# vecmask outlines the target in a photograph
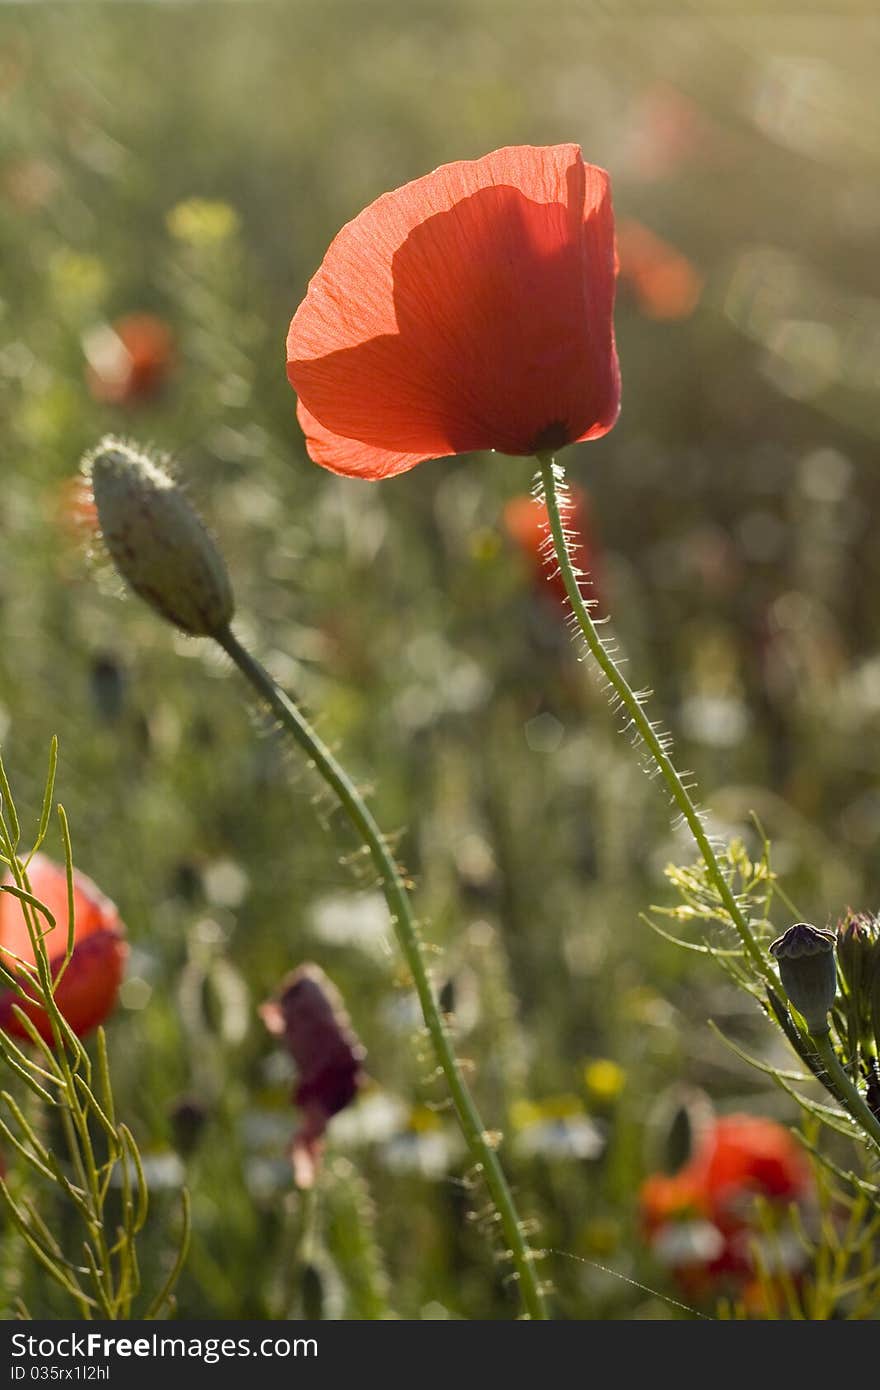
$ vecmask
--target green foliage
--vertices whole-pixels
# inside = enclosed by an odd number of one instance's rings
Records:
[[[141,1156],[130,1129],[117,1118],[104,1030],[97,1031],[95,1064],[57,1006],[54,992],[71,962],[74,948],[74,893],[71,843],[63,807],[57,807],[68,879],[68,912],[65,953],[60,967],[52,970],[47,942],[59,927],[50,911],[30,891],[27,868],[49,831],[57,762],[57,743],[53,740],[39,826],[30,851],[20,855],[21,829],[5,770],[0,759],[0,860],[9,878],[0,885],[0,891],[19,900],[36,961],[32,964],[4,949],[0,980],[18,995],[41,1005],[49,1019],[53,1041],[47,1043],[25,1011],[13,1004],[15,1015],[28,1034],[32,1051],[18,1046],[13,1038],[0,1030],[0,1054],[10,1074],[11,1089],[0,1090],[5,1117],[0,1118],[0,1132],[21,1165],[18,1178],[0,1179],[0,1195],[14,1231],[44,1274],[67,1295],[81,1318],[161,1317],[173,1303],[174,1288],[184,1261],[189,1238],[189,1201],[184,1192],[182,1232],[178,1252],[164,1281],[156,1290],[142,1289],[136,1242],[148,1219],[149,1193]],[[63,1135],[63,1158],[40,1136],[52,1128]],[[66,1226],[65,1210],[78,1233],[64,1243],[57,1232]],[[19,1300],[19,1309],[28,1317],[27,1306]]]
[[[733,927],[724,902],[706,866],[668,866],[665,874],[679,895],[679,903],[651,909],[654,913],[686,925],[703,924],[702,942],[688,941],[661,931],[655,922],[645,919],[663,936],[677,944],[713,957],[733,981],[758,1001],[768,1019],[780,1030],[809,1070],[795,1073],[771,1061],[758,1058],[728,1039],[724,1039],[739,1058],[773,1080],[802,1110],[827,1128],[862,1144],[869,1173],[876,1167],[878,1143],[878,1116],[870,1108],[870,1092],[863,1093],[859,1049],[853,1046],[853,1032],[840,1010],[833,1010],[828,1041],[814,1039],[797,1009],[787,1001],[781,983],[775,989],[752,965],[742,950],[728,950],[712,943],[708,937],[714,929]],[[753,860],[742,841],[736,840],[727,845],[721,859],[726,881],[740,909],[760,941],[775,933],[770,917],[774,895],[779,899],[781,891],[771,867],[769,842],[763,836],[760,855]],[[858,1193],[880,1208],[880,1185],[851,1174],[849,1180]],[[818,1080],[839,1104],[833,1107],[802,1091],[800,1086]],[[862,1111],[853,1111],[848,1083],[856,1080],[855,1096],[862,1099]],[[833,948],[835,938],[826,933]]]
[[[183,1180],[193,1193],[193,1241],[175,1294],[183,1317],[277,1316],[302,1218],[285,1156],[294,1125],[290,1076],[256,1018],[256,1006],[295,964],[317,958],[340,988],[369,1054],[370,1090],[329,1129],[327,1173],[342,1159],[365,1185],[397,1315],[509,1317],[517,1303],[476,1215],[481,1209],[362,855],[311,780],[260,717],[241,713],[212,657],[96,587],[69,532],[66,487],[82,451],[108,432],[148,439],[179,457],[196,502],[222,541],[252,645],[354,765],[412,875],[469,1077],[542,1247],[578,1257],[547,1256],[557,1315],[608,1319],[683,1315],[614,1273],[682,1298],[644,1247],[638,1209],[656,1109],[682,1080],[709,1092],[719,1112],[748,1108],[791,1124],[800,1110],[780,1083],[838,1109],[778,1045],[778,1031],[716,964],[742,965],[725,921],[655,919],[717,958],[675,948],[638,921],[646,902],[672,903],[662,866],[692,857],[572,654],[567,631],[504,532],[503,503],[531,485],[529,464],[495,456],[427,465],[381,488],[340,482],[305,460],[281,353],[288,320],[333,233],[375,195],[440,163],[511,143],[574,140],[611,171],[618,219],[637,218],[680,249],[704,281],[701,303],[688,319],[651,318],[626,275],[617,295],[624,412],[608,438],[570,452],[569,476],[590,491],[599,575],[628,657],[699,783],[715,831],[763,857],[748,816],[758,810],[797,913],[778,896],[747,909],[762,943],[800,916],[824,928],[847,907],[877,911],[880,551],[876,535],[876,62],[857,20],[615,18],[585,5],[293,2],[284,5],[0,6],[0,388],[3,564],[0,580],[0,726],[23,821],[40,821],[47,732],[62,734],[64,788],[81,866],[119,903],[134,951],[106,1044],[120,1113],[137,1135],[150,1185],[151,1218],[137,1238],[144,1289],[164,1282]],[[148,309],[171,324],[176,358],[163,391],[124,405],[94,399],[84,344],[121,315]],[[368,1315],[348,1207],[321,1193],[318,1223],[329,1314]],[[3,1287],[36,1317],[69,1314],[70,1298],[11,1238],[5,1245]],[[612,1102],[585,1086],[587,1064],[612,1057],[627,1082]],[[870,1184],[847,1137],[824,1133],[823,1158]],[[9,1184],[45,1182],[4,1142]],[[184,1154],[175,1117],[189,1100],[203,1118]],[[70,1252],[77,1211],[40,1213]],[[774,1075],[748,1068],[706,1026],[706,1017]],[[41,1141],[37,1116],[45,1103],[28,1091],[18,1102]],[[571,1137],[599,1133],[591,1158]]]

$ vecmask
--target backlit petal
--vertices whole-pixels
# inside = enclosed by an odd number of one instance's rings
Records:
[[[517,147],[498,151],[480,160],[448,165],[378,200],[338,234],[292,323],[288,339],[288,375],[300,397],[300,412],[313,459],[336,471],[381,478],[428,458],[485,447],[521,455],[606,432],[617,416],[619,385],[611,319],[614,293],[613,223],[607,174],[584,163],[576,145],[547,148]]]

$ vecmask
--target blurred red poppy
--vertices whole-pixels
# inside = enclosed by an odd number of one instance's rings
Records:
[[[298,412],[312,460],[333,471],[374,480],[404,472],[423,460],[480,449],[524,456],[604,435],[613,425],[619,412],[620,381],[613,329],[615,278],[614,226],[608,174],[584,162],[579,147],[509,147],[476,160],[452,163],[379,198],[337,234],[293,319],[287,341],[287,375],[299,398]]]
[[[86,338],[85,348],[88,365],[87,378],[92,395],[99,401],[114,404],[126,404],[152,397],[166,382],[173,364],[173,337],[167,323],[152,314],[141,313],[128,315],[92,331]]]
[[[260,1015],[271,1034],[282,1039],[297,1067],[298,1077],[293,1099],[302,1112],[303,1124],[294,1137],[291,1153],[295,1182],[302,1190],[314,1184],[323,1145],[323,1137],[330,1119],[354,1100],[365,1078],[362,1065],[366,1053],[353,1030],[340,993],[319,966],[309,963],[299,967],[282,982],[278,994],[260,1007]]]
[[[771,1120],[745,1114],[737,1114],[715,1120],[698,1138],[696,1148],[687,1164],[675,1174],[656,1174],[646,1179],[639,1196],[645,1233],[659,1258],[669,1265],[684,1288],[695,1296],[725,1285],[742,1293],[754,1273],[750,1241],[758,1233],[754,1214],[755,1196],[780,1205],[807,1201],[813,1193],[813,1177],[804,1156],[787,1129]]]
[[[506,532],[520,548],[529,565],[536,590],[542,594],[548,594],[568,613],[569,604],[563,580],[554,559],[547,561],[549,521],[545,503],[527,494],[514,497],[505,506],[503,515]],[[582,594],[588,599],[600,599],[601,585],[599,548],[593,531],[588,497],[582,489],[571,488],[563,512],[563,520],[573,536],[570,553],[576,572],[586,577],[580,584]]]
[[[83,1037],[104,1022],[114,1007],[123,974],[127,948],[123,938],[125,929],[114,905],[85,874],[74,872],[75,948],[71,959],[54,995],[60,1011],[78,1037]],[[67,883],[65,869],[38,853],[29,866],[28,875],[33,895],[51,911],[58,923],[45,939],[53,976],[57,976],[64,959],[67,937]],[[13,971],[15,966],[6,952],[11,952],[33,965],[34,954],[20,902],[14,895],[0,892],[0,941],[3,963]],[[46,1041],[52,1043],[51,1025],[45,1011],[37,1003],[27,1002],[8,989],[0,992],[0,1028],[11,1035],[25,1040],[28,1035],[11,1010],[16,1003],[25,1011]],[[44,931],[48,923],[38,913],[37,919]]]
[[[646,317],[659,320],[673,320],[688,318],[698,305],[703,289],[703,278],[684,254],[636,219],[626,219],[620,223],[618,235],[621,279],[630,285],[639,308]]]

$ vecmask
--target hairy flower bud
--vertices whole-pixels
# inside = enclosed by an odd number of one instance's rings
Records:
[[[847,986],[854,992],[863,978],[870,977],[880,968],[880,921],[869,914],[847,911],[837,926],[837,947],[838,963]]]
[[[168,470],[144,451],[108,435],[84,461],[85,473],[90,480],[99,524],[106,549],[123,581],[159,613],[185,632],[197,636],[217,636],[228,627],[234,612],[234,599],[225,563],[207,530]]]
[[[770,951],[777,961],[783,986],[790,1002],[802,1015],[810,1032],[819,1035],[828,1032],[828,1014],[835,1001],[837,986],[834,933],[819,929],[808,923],[797,923],[788,928],[786,932],[771,944]]]
[[[848,910],[837,925],[837,957],[843,984],[850,1039],[863,1043],[870,1055],[875,1049],[877,1035],[880,1031],[880,920],[867,913],[858,913]]]

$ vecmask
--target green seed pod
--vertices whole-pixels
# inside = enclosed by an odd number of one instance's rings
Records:
[[[837,986],[834,933],[819,929],[808,923],[797,923],[788,928],[786,932],[771,944],[770,951],[778,963],[782,984],[790,1002],[802,1015],[811,1034],[821,1035],[829,1032],[828,1015],[835,1001]]]
[[[84,461],[84,470],[91,484],[98,521],[106,549],[123,581],[159,613],[185,632],[197,636],[216,636],[227,629],[234,612],[234,599],[225,563],[208,531],[167,469],[143,451],[108,435]]]

